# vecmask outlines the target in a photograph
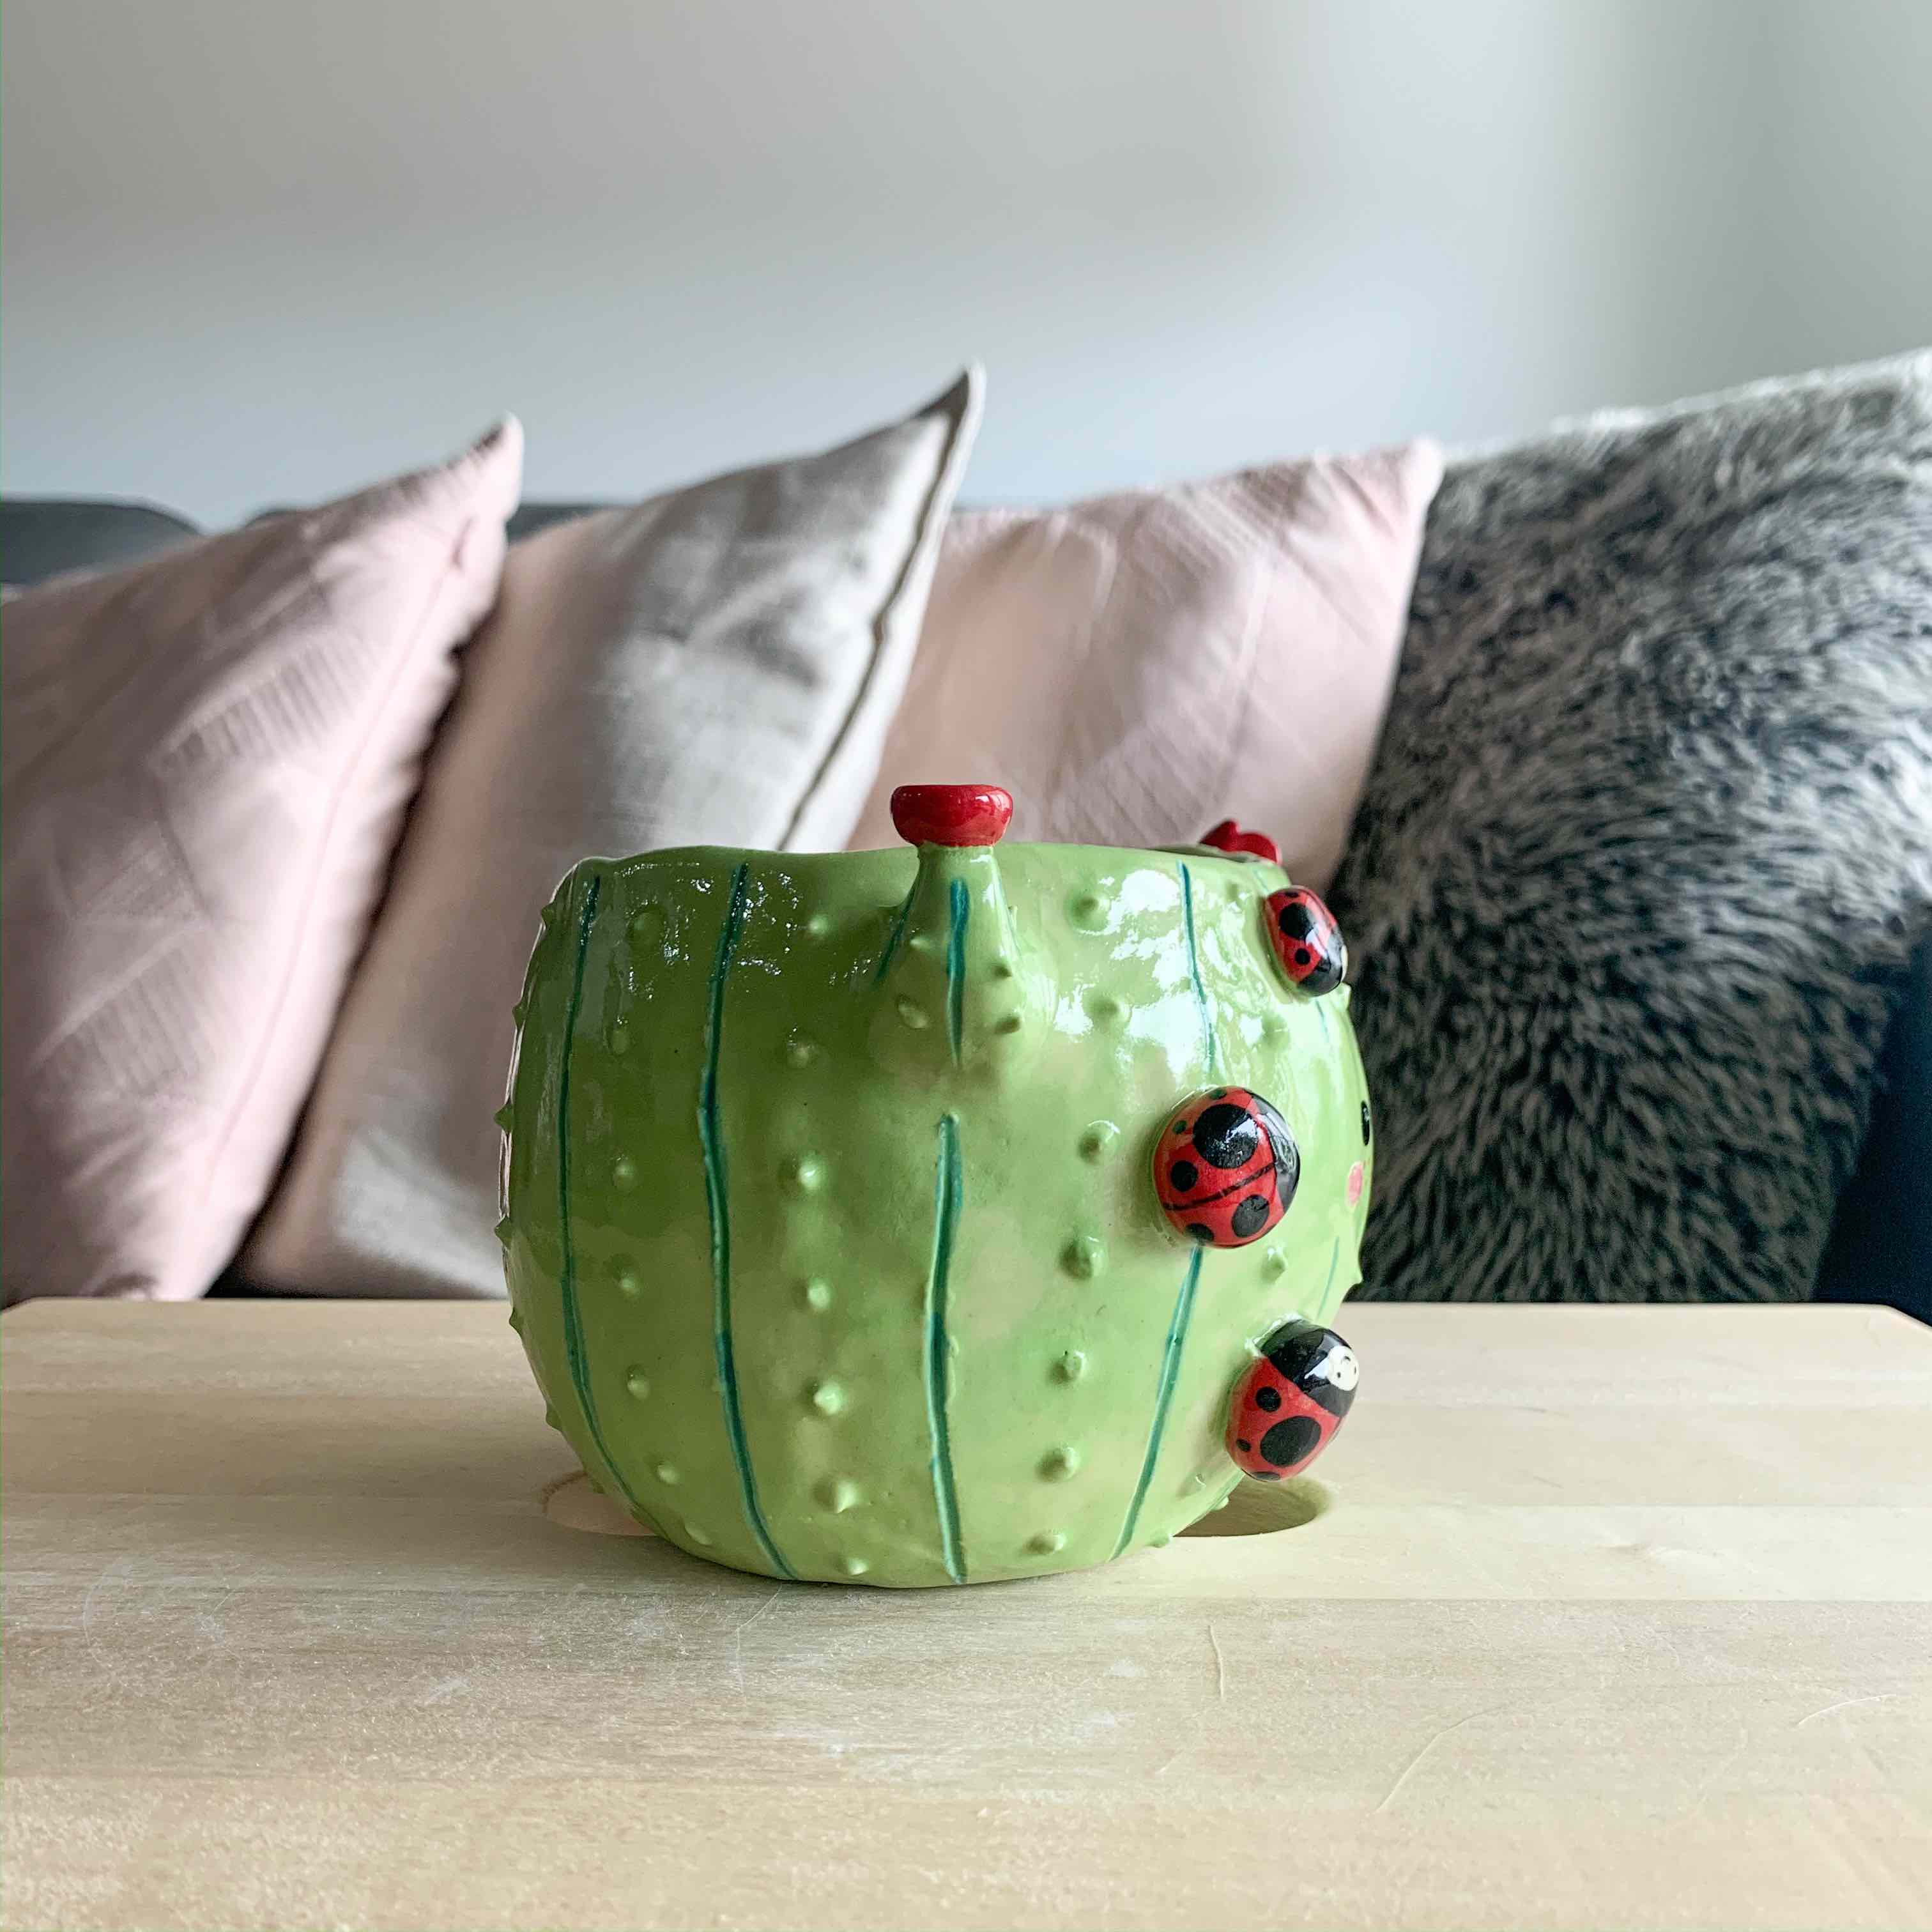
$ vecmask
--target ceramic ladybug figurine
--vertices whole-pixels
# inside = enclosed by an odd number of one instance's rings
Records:
[[[1262,1238],[1277,1225],[1293,1198],[1299,1178],[1300,1154],[1280,1112],[1267,1100],[1245,1088],[1225,1086],[1197,1094],[1170,1117],[1156,1145],[1153,1167],[1156,1195],[1163,1212],[1175,1229],[1202,1245],[1220,1248],[1240,1247]]]
[[[1343,982],[1347,967],[1347,952],[1338,925],[1322,898],[1306,887],[1291,887],[1270,894],[1264,902],[1268,933],[1278,962],[1288,980],[1304,992],[1317,997],[1330,993]]]
[[[1334,1436],[1350,1409],[1360,1376],[1358,1360],[1343,1339],[1329,1329],[1297,1318],[1270,1335],[1260,1355],[1236,1385],[1231,1406],[1226,1442],[1228,1454],[1247,1475],[1274,1481],[1304,1470]]]

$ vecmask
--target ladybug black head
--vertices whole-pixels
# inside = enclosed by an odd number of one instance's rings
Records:
[[[1339,1418],[1346,1414],[1354,1398],[1354,1380],[1349,1376],[1346,1388],[1330,1379],[1330,1370],[1352,1364],[1352,1357],[1346,1342],[1333,1331],[1306,1322],[1292,1322],[1270,1338],[1264,1350],[1266,1358],[1280,1374],[1323,1408]],[[1349,1364],[1337,1364],[1336,1357],[1349,1358]]]

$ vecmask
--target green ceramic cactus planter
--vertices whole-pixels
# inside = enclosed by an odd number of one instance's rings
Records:
[[[1292,890],[1264,841],[1222,827],[1213,844],[1160,852],[998,843],[1011,802],[992,788],[932,787],[902,793],[895,813],[916,850],[800,856],[698,848],[579,865],[548,906],[525,986],[506,1128],[503,1238],[513,1317],[554,1418],[593,1478],[652,1530],[700,1557],[775,1577],[918,1586],[1012,1579],[1096,1564],[1168,1538],[1216,1505],[1246,1474],[1274,1478],[1305,1466],[1347,1411],[1354,1359],[1325,1326],[1354,1282],[1372,1153],[1371,1122],[1334,926],[1314,896]]]

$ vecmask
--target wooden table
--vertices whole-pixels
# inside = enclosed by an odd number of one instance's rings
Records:
[[[564,1527],[594,1503],[569,1474],[498,1306],[226,1303],[179,1307],[31,1304],[4,1318],[5,1924],[13,1928],[659,1927],[1903,1927],[1932,1926],[1932,1329],[1866,1309],[1349,1308],[1341,1325],[1364,1357],[1364,1398],[1321,1468],[1333,1504],[1298,1528],[1192,1538],[1100,1572],[1003,1586],[909,1594],[773,1584],[699,1564],[655,1541]]]

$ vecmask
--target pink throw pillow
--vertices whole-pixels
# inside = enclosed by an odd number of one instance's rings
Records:
[[[1016,800],[1012,836],[1139,847],[1192,840],[1226,817],[1276,837],[1292,877],[1322,890],[1335,872],[1380,730],[1402,637],[1426,512],[1442,476],[1441,452],[1420,442],[1388,451],[1280,464],[1169,490],[1121,494],[1047,512],[984,511],[956,514],[946,535],[910,680],[851,848],[895,844],[887,800],[901,782],[985,780],[1006,785]]]
[[[5,1064],[0,1083],[0,1286],[8,1304],[32,1294],[190,1298],[203,1292],[236,1250],[266,1196],[308,1093],[386,874],[430,735],[458,677],[454,653],[494,602],[521,475],[522,433],[513,419],[454,460],[310,512],[292,512],[110,574],[69,578],[8,601],[0,671],[6,730],[0,750],[0,1040]]]

